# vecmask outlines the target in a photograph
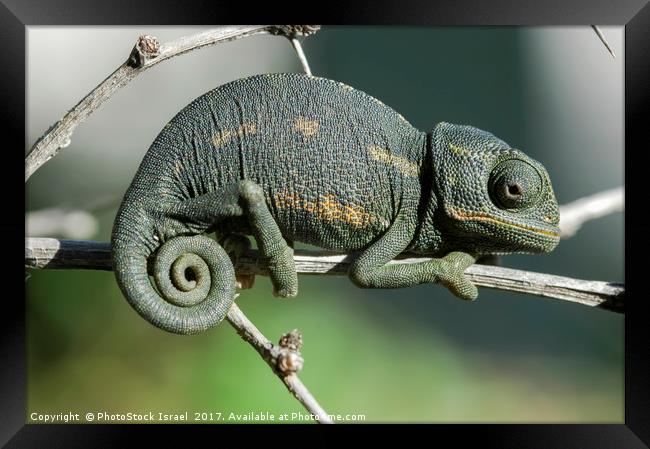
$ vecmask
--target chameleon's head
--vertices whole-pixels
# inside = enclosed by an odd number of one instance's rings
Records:
[[[542,165],[489,133],[470,126],[455,125],[443,122],[435,126],[432,135],[432,145],[434,168],[433,180],[444,222],[446,231],[454,235],[454,239],[467,246],[466,250],[481,253],[540,253],[552,251],[559,242],[559,211],[548,174]]]

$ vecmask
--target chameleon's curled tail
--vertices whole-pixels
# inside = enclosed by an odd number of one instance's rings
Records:
[[[140,315],[155,326],[167,331],[180,334],[194,334],[214,326],[223,320],[234,300],[235,288],[235,273],[232,263],[224,250],[217,242],[203,235],[179,236],[166,241],[154,254],[152,270],[155,286],[155,290],[150,280],[147,269],[147,257],[130,246],[113,247],[114,270],[120,287],[129,302]]]

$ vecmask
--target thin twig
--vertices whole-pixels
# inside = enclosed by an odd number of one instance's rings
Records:
[[[302,367],[302,359],[298,351],[300,344],[294,341],[302,339],[296,331],[284,335],[279,345],[273,345],[242,312],[234,302],[226,317],[227,321],[234,327],[240,336],[254,348],[283,382],[287,388],[292,394],[313,416],[318,423],[333,423],[328,414],[320,405],[295,373]],[[289,344],[283,344],[286,340]]]
[[[574,279],[572,278],[485,265],[474,264],[467,269],[465,273],[472,282],[479,286],[495,289],[512,291],[573,302],[592,307],[599,307],[624,314],[624,288],[622,284]],[[110,246],[108,243],[89,241],[74,241],[43,238],[25,238],[25,266],[33,268],[69,268],[111,270]],[[297,272],[303,274],[347,275],[350,263],[354,256],[323,251],[296,250],[294,257]],[[253,274],[268,275],[267,268],[257,251],[251,251],[239,257],[236,267],[237,273],[246,275]],[[420,258],[402,258],[390,263],[417,263],[428,259]]]
[[[574,235],[586,221],[602,217],[611,213],[624,211],[624,187],[618,187],[579,199],[560,207],[560,226],[562,238],[568,238]]]
[[[294,37],[289,39],[291,43],[303,68],[303,69],[306,74],[311,76],[312,74],[311,70],[309,66],[308,61],[305,55],[300,42]]]
[[[595,25],[591,25],[591,26],[601,41],[605,46],[613,58],[617,58],[612,48],[607,41],[599,27]]]
[[[42,165],[57,154],[59,150],[69,145],[71,137],[76,127],[120,89],[144,71],[159,63],[179,55],[214,44],[230,41],[258,34],[271,34],[294,38],[298,35],[310,35],[319,30],[319,26],[299,25],[252,25],[222,27],[193,35],[182,37],[169,43],[159,44],[156,38],[151,36],[140,36],[127,60],[59,120],[36,142],[27,155],[25,161],[25,182]]]

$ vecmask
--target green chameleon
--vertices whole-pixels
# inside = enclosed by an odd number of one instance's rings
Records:
[[[429,134],[416,129],[399,114],[371,96],[339,82],[302,74],[265,74],[237,80],[210,91],[185,107],[164,127],[147,152],[120,206],[112,232],[113,269],[123,294],[139,314],[154,325],[173,333],[190,334],[206,330],[223,320],[235,297],[236,277],[231,259],[250,247],[249,234],[255,238],[277,296],[292,297],[299,291],[293,256],[294,240],[333,250],[360,253],[349,268],[349,278],[358,286],[368,288],[398,288],[424,283],[441,283],[460,298],[472,300],[478,291],[462,272],[481,255],[512,253],[539,253],[551,251],[559,242],[559,210],[547,172],[541,164],[487,132],[468,126],[438,123]],[[403,251],[432,257],[429,261],[406,264],[387,264]],[[216,241],[203,234],[215,232]]]

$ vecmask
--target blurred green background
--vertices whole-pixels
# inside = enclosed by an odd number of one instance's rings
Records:
[[[425,285],[399,290],[361,290],[343,277],[301,277],[300,297],[290,300],[273,299],[269,279],[258,276],[255,287],[237,298],[241,308],[265,335],[274,340],[295,327],[303,333],[305,365],[300,377],[329,413],[361,413],[371,422],[623,422],[623,316],[566,302],[482,289],[476,303],[461,302],[440,286]],[[611,59],[591,28],[586,27],[516,28],[327,27],[302,42],[314,74],[343,81],[378,98],[404,115],[414,126],[427,131],[438,121],[469,124],[489,131],[543,163],[549,171],[560,204],[623,184],[623,28],[602,28],[619,58]],[[128,306],[110,272],[46,270],[32,272],[27,284],[28,422],[30,413],[93,412],[254,412],[287,413],[304,411],[254,351],[225,323],[194,337],[170,335],[146,323]],[[27,184],[27,211],[53,207],[91,210],[99,225],[89,239],[108,241],[116,208],[145,152],[164,124],[192,99],[225,82],[257,73],[301,70],[289,43],[280,37],[258,36],[186,54],[149,70],[119,92],[76,131],[69,146],[36,173]],[[28,146],[125,59],[139,34],[152,34],[163,42],[196,32],[198,28],[28,27]],[[589,223],[549,255],[504,257],[504,266],[587,279],[623,282],[623,215],[615,214]]]

